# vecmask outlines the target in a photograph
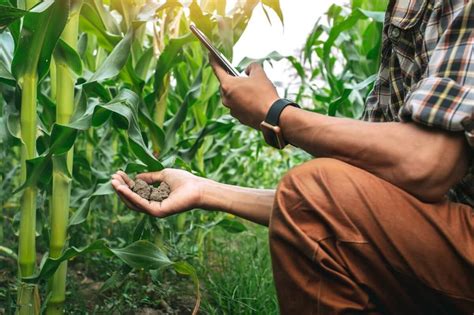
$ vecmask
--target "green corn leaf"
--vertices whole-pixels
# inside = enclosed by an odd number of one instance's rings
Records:
[[[112,51],[112,50],[122,38],[120,35],[109,32],[106,27],[104,22],[101,18],[99,14],[94,7],[90,2],[85,2],[82,7],[81,11],[80,20],[80,28],[86,32],[95,35],[101,47],[105,48],[108,51]]]
[[[82,62],[80,57],[78,53],[71,47],[61,39],[58,42],[54,51],[55,62],[67,65],[74,73],[78,75],[82,75]]]
[[[93,97],[98,97],[101,101],[106,102],[108,102],[112,100],[112,96],[109,90],[103,85],[96,81],[92,82],[88,82],[88,83],[83,85],[83,89],[88,96]],[[77,111],[77,106],[76,109]]]
[[[107,79],[112,78],[118,75],[120,71],[125,65],[129,56],[132,43],[133,39],[133,30],[131,29],[121,41],[117,45],[112,51],[99,68],[92,76],[88,81],[89,82],[101,81]]]
[[[0,255],[1,255],[12,258],[12,259],[17,260],[18,258],[17,254],[11,249],[7,247],[3,246],[0,245]]]
[[[133,61],[130,54],[130,57],[127,61],[125,66],[120,73],[120,74],[119,78],[126,84],[127,84],[131,85],[133,90],[136,92],[141,94],[145,81],[140,78],[135,71],[133,64]],[[132,49],[133,47],[133,42],[132,44]]]
[[[359,10],[360,12],[367,17],[379,23],[384,23],[385,17],[385,12],[377,11],[371,11],[360,9]]]
[[[359,20],[367,18],[360,10],[355,11],[341,22],[334,26],[331,30],[328,38],[324,44],[323,49],[323,60],[326,67],[331,74],[331,70],[330,53],[332,48],[336,40],[342,32],[352,28]]]
[[[33,73],[37,72],[39,80],[43,78],[49,70],[49,66],[52,53],[67,21],[70,8],[70,1],[45,1],[36,6],[24,16],[21,34],[12,63],[12,73],[18,79],[22,78],[25,73]]]
[[[40,156],[26,161],[27,178],[23,185],[18,188],[13,192],[14,194],[25,188],[40,184],[40,186],[44,186],[49,183],[51,178],[52,160],[53,155],[64,155],[73,145],[77,136],[78,130],[67,126],[55,124],[53,127],[50,138],[50,147]]]
[[[110,10],[106,10],[103,5],[101,0],[85,0],[85,4],[86,2],[96,12],[102,22],[104,27],[107,32],[117,35],[121,33],[121,30],[119,26],[112,15]]]
[[[254,9],[258,4],[260,0],[247,0],[244,2],[239,2],[233,9],[230,13],[230,16],[232,16],[233,22],[233,32],[234,36],[233,41],[235,44],[240,38],[247,26],[252,15]]]
[[[160,269],[172,265],[171,260],[155,245],[147,241],[139,240],[124,248],[116,249],[111,249],[109,250],[128,265],[134,268],[141,269],[139,268],[150,269]]]
[[[3,117],[6,129],[7,135],[6,135],[8,139],[13,140],[12,143],[18,146],[21,142],[20,137],[20,115],[18,110],[14,106],[14,104],[8,104],[8,102],[4,108]]]
[[[8,70],[4,63],[0,60],[0,82],[13,86],[15,86],[16,82],[15,78],[13,76]]]
[[[195,288],[196,296],[196,301],[192,314],[197,314],[200,306],[201,297],[199,280],[198,278],[196,269],[192,266],[186,262],[182,261],[178,262],[173,263],[173,267],[174,269],[177,273],[191,277],[192,280]]]
[[[135,68],[135,72],[140,79],[144,80],[144,81],[148,79],[147,76],[150,66],[151,63],[154,58],[153,51],[153,47],[151,47],[146,50],[145,51],[140,57]]]
[[[49,257],[43,261],[37,274],[31,277],[21,279],[26,282],[33,283],[37,283],[41,280],[50,278],[54,273],[62,262],[68,260],[77,256],[85,254],[91,252],[95,252],[99,251],[110,255],[112,254],[106,244],[105,240],[98,240],[87,246],[81,248],[73,247],[67,249],[60,257],[56,259]]]
[[[306,72],[302,65],[296,58],[292,56],[288,56],[286,59],[291,63],[293,67],[297,72],[300,79],[304,81],[306,78]]]
[[[191,87],[187,93],[178,111],[171,121],[169,125],[166,130],[165,137],[166,142],[163,154],[165,153],[174,146],[176,139],[176,134],[178,130],[181,126],[185,120],[189,108],[197,97],[200,91],[202,79],[202,69],[198,74]]]
[[[129,90],[123,89],[114,99],[105,105],[98,103],[91,104],[86,111],[82,115],[78,117],[74,115],[73,120],[70,124],[66,126],[55,124],[52,129],[49,148],[41,155],[37,158],[26,161],[27,167],[27,179],[23,185],[15,190],[14,194],[23,189],[37,184],[46,185],[49,181],[51,177],[50,171],[51,165],[51,159],[53,155],[60,155],[70,150],[76,139],[79,131],[85,131],[93,125],[96,126],[103,124],[106,120],[111,119],[119,128],[126,129],[128,134],[129,144],[132,151],[141,161],[147,165],[150,171],[157,171],[163,169],[163,165],[157,160],[149,150],[143,140],[138,122],[138,107],[140,100],[136,94]],[[86,97],[83,95],[78,98]]]
[[[147,168],[148,167],[144,164],[136,162],[131,162],[127,163],[124,169],[124,172],[128,174],[133,173],[139,173],[146,172]]]
[[[4,5],[0,3],[0,32],[12,23],[17,20],[24,16],[28,11],[23,10],[9,6]]]
[[[97,190],[90,196],[96,197],[94,196],[102,196],[109,195],[115,193],[110,181],[109,182],[98,185],[98,186]]]
[[[233,55],[233,48],[234,44],[233,39],[234,37],[233,22],[232,18],[228,17],[218,17],[218,27],[220,42],[222,46],[218,45],[218,47],[225,56],[231,60]]]
[[[66,153],[58,155],[53,155],[52,160],[53,165],[54,163],[54,171],[57,172],[61,172],[61,174],[69,179],[72,179],[72,175],[70,173],[67,163],[67,151]]]
[[[86,198],[88,199],[84,200],[80,207],[72,214],[68,222],[68,226],[72,226],[80,224],[84,222],[87,218],[88,217],[92,200],[91,198]]]
[[[53,127],[51,134],[51,145],[49,149],[49,154],[63,154],[69,151],[74,144],[78,131],[77,129],[67,126],[56,124]]]
[[[240,222],[236,220],[226,219],[224,219],[220,221],[219,222],[217,225],[225,230],[230,233],[239,233],[243,232],[247,230],[246,226]]]
[[[343,103],[347,101],[350,95],[353,91],[361,90],[366,88],[370,85],[376,80],[377,76],[376,73],[365,80],[355,85],[347,85],[342,94],[342,95],[332,102],[330,104],[328,110],[328,115],[331,116],[335,116],[337,112],[337,111]]]
[[[165,135],[163,131],[153,120],[148,112],[146,106],[140,106],[139,111],[140,117],[149,130],[150,132],[150,137],[154,143],[158,150],[160,150],[165,147]]]
[[[163,166],[156,159],[148,149],[143,140],[138,123],[138,108],[140,101],[139,97],[136,94],[129,90],[123,89],[117,97],[108,104],[101,107],[117,114],[123,119],[126,119],[128,124],[128,135],[130,147],[135,155],[143,162],[148,165],[150,171],[157,171],[163,169]]]
[[[225,14],[225,10],[227,1],[225,0],[204,0],[202,1],[201,2],[201,7],[204,12],[211,13],[212,15],[216,10],[218,15],[224,16]]]
[[[304,60],[307,61],[308,59],[311,64],[312,50],[312,49],[316,44],[319,40],[320,36],[323,34],[324,30],[323,26],[319,23],[321,23],[319,18],[315,24],[311,33],[306,41],[304,51]]]
[[[273,61],[279,61],[288,57],[286,56],[281,55],[278,51],[273,51],[266,56],[262,58],[255,59],[253,58],[244,57],[240,62],[237,68],[244,69],[247,67],[252,63],[257,63],[262,64],[266,61],[270,63]]]
[[[212,31],[214,27],[214,23],[212,20],[210,15],[202,12],[201,8],[198,3],[194,0],[190,4],[189,8],[190,12],[190,18],[193,23],[205,34],[210,38],[212,38]]]
[[[205,137],[212,135],[219,134],[225,134],[229,132],[234,126],[233,122],[215,121],[210,121],[200,132],[196,140],[190,149],[186,150],[183,154],[184,158],[189,161],[194,158],[198,150],[202,145],[204,141]]]
[[[162,53],[161,53],[156,66],[154,78],[154,83],[155,99],[159,99],[164,90],[164,80],[166,76],[172,68],[176,64],[178,59],[177,56],[181,51],[184,45],[197,39],[190,33],[184,36],[179,38],[171,39],[166,47]]]
[[[284,21],[283,14],[282,10],[280,6],[280,1],[278,0],[262,0],[262,3],[270,8],[276,13],[280,20],[282,24],[283,25],[284,25]],[[269,20],[270,22],[270,20],[267,14],[268,21]]]
[[[135,242],[123,248],[110,248],[107,244],[105,240],[97,240],[89,245],[81,248],[73,247],[66,249],[62,255],[58,258],[47,257],[43,262],[38,273],[34,276],[21,278],[24,281],[30,283],[37,283],[42,280],[47,279],[54,273],[62,262],[73,258],[77,256],[93,252],[100,252],[109,256],[116,256],[132,268],[140,268],[153,270],[165,268],[173,265],[173,263],[160,248],[150,242],[141,240]]]
[[[91,204],[97,197],[109,195],[116,193],[115,192],[109,180],[108,182],[97,185],[95,191],[91,194],[85,199],[83,201],[79,209],[75,211],[68,222],[68,226],[72,226],[77,225],[85,221],[89,214]]]
[[[155,19],[157,13],[158,13],[163,10],[175,8],[181,8],[184,6],[179,1],[175,0],[168,0],[163,4],[162,4],[154,2],[147,2],[140,10],[139,14],[138,14],[136,19],[139,21],[151,21]]]
[[[0,62],[4,63],[5,67],[9,70],[11,66],[11,62],[14,54],[15,43],[12,34],[9,32],[0,32]]]

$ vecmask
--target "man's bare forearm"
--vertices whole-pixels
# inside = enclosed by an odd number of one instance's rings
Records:
[[[404,189],[425,201],[435,201],[442,197],[450,187],[462,178],[468,168],[468,158],[466,142],[461,134],[447,132],[421,127],[413,123],[372,123],[350,119],[330,117],[294,108],[289,106],[281,113],[280,122],[285,138],[291,143],[316,156],[336,158],[366,170]]]
[[[208,210],[217,210],[226,212],[240,217],[265,226],[268,226],[274,200],[275,190],[257,189],[247,188],[223,184],[211,181],[204,186],[202,194],[203,198],[201,207]]]

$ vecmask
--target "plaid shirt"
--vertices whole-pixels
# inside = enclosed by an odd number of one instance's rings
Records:
[[[474,3],[470,0],[390,0],[385,21],[383,36],[382,61],[377,81],[368,99],[362,119],[375,122],[398,121],[412,121],[433,127],[456,132],[464,132],[471,149],[474,148]],[[468,204],[474,207],[474,167],[472,163],[470,170],[464,179],[450,191],[449,196],[451,200]],[[472,162],[474,150],[470,150],[470,157]]]

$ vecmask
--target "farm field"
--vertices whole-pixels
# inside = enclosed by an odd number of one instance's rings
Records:
[[[132,177],[139,173],[176,167],[222,183],[259,188],[275,188],[284,172],[312,157],[294,147],[279,151],[268,146],[260,133],[240,124],[222,104],[218,81],[209,65],[207,52],[188,29],[191,24],[198,26],[230,61],[233,48],[244,32],[255,9],[260,7],[283,24],[286,16],[278,0],[243,0],[230,7],[222,0],[181,1],[113,0],[0,0],[0,314],[192,314],[278,314],[278,309],[272,275],[266,228],[218,211],[211,212],[197,209],[163,219],[129,210],[112,189],[110,176],[121,169]],[[282,97],[290,98],[309,110],[333,116],[358,117],[362,112],[365,99],[373,84],[379,63],[382,25],[387,1],[353,0],[344,5],[332,5],[324,16],[314,22],[314,26],[299,54],[289,56],[274,52],[261,59],[233,60],[241,72],[253,61],[269,67],[276,63],[285,63],[292,88],[284,88]]]

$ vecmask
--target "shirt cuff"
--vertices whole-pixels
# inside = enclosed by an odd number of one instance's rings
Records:
[[[414,121],[425,125],[439,128],[454,132],[464,131],[471,147],[474,147],[474,124],[473,120],[474,112],[474,91],[470,86],[462,85],[449,78],[430,77],[420,81],[410,93],[406,96],[404,105],[400,108],[399,117],[401,121]]]

